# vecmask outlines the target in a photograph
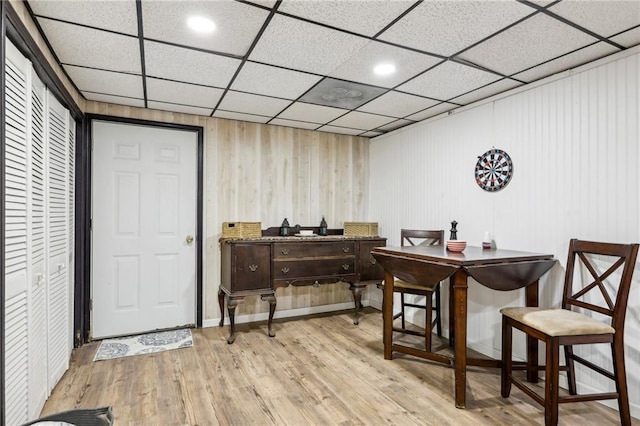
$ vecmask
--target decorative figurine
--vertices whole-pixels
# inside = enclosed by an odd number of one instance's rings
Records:
[[[285,218],[281,225],[280,230],[280,236],[289,236],[290,232],[290,226],[288,221],[287,218]]]
[[[450,240],[457,240],[457,231],[456,227],[458,223],[455,219],[451,223],[452,226],[450,230]]]
[[[318,234],[321,236],[326,236],[328,231],[328,226],[324,216],[322,216],[322,219],[319,228]]]

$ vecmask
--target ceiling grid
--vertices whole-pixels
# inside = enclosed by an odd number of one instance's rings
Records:
[[[118,104],[369,137],[373,137],[590,62],[640,44],[640,0],[425,0],[257,0],[253,1],[97,0],[78,2],[51,0],[28,0],[27,5],[63,69],[85,99]],[[212,33],[198,34],[187,28],[186,19],[198,15],[212,20],[216,27]],[[372,69],[381,63],[394,64],[396,73],[377,76]]]

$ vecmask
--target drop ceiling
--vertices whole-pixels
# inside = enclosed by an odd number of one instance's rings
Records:
[[[369,137],[376,136],[595,60],[640,44],[640,0],[566,0],[562,1],[470,0],[420,1],[391,0],[175,1],[166,0],[62,1],[31,1],[26,2],[61,66],[85,99],[117,104]],[[187,28],[187,18],[196,15],[206,17],[216,24],[215,32],[200,35]],[[395,64],[396,73],[377,76],[372,69],[379,63]]]

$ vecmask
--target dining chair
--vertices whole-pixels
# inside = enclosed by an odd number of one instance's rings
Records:
[[[502,348],[501,393],[504,398],[509,397],[512,383],[544,407],[546,425],[556,425],[558,421],[558,403],[618,399],[621,425],[631,425],[631,420],[626,379],[624,355],[624,328],[627,303],[638,250],[638,244],[620,244],[584,241],[572,239],[569,246],[561,308],[519,307],[507,307],[502,309]],[[545,342],[546,352],[544,394],[540,395],[513,374],[512,347],[512,328],[520,330],[528,336]],[[578,395],[576,387],[575,362],[615,382],[615,391]],[[574,345],[610,343],[612,354],[612,368],[607,368],[587,359],[582,351],[574,352]],[[559,393],[559,371],[567,372],[568,395]],[[560,366],[559,346],[563,346],[565,362]]]
[[[396,278],[394,281],[394,292],[400,293],[401,309],[398,313],[393,316],[393,319],[401,318],[401,327],[393,327],[393,331],[408,334],[420,336],[424,336],[425,340],[425,347],[427,351],[431,351],[431,337],[434,327],[438,336],[442,336],[441,306],[440,299],[440,284],[436,283],[433,287],[429,288],[410,283]],[[401,246],[436,245],[440,245],[444,244],[444,230],[419,230],[401,229]],[[425,309],[425,329],[420,331],[406,328],[406,308]],[[414,303],[405,301],[405,294],[423,296],[426,298],[423,304]]]

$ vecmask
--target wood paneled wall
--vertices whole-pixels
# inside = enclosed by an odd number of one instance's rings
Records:
[[[544,306],[559,306],[569,239],[576,238],[618,242],[640,242],[640,119],[640,49],[636,48],[587,67],[568,72],[484,103],[371,140],[371,210],[377,213],[382,233],[388,237],[390,245],[398,244],[401,227],[449,229],[451,220],[458,220],[458,238],[480,246],[484,231],[492,232],[499,247],[552,254],[560,261],[542,280],[540,304]],[[518,292],[495,292],[478,285],[469,285],[469,344],[479,351],[496,356],[501,352],[499,307],[524,304],[523,295]],[[626,347],[628,383],[635,416],[640,418],[640,334],[640,273],[637,269],[627,312]],[[478,156],[493,147],[506,150],[514,162],[514,174],[511,182],[504,190],[494,193],[483,192],[475,183],[474,168]],[[579,385],[599,389],[611,385],[596,375],[579,375]],[[611,365],[606,347],[591,352],[590,357],[599,365]],[[519,355],[524,356],[523,345],[519,345]]]
[[[287,217],[291,225],[319,225],[323,214],[331,227],[341,227],[344,221],[367,220],[369,176],[369,139],[364,138],[283,127],[151,110],[87,101],[85,112],[105,115],[202,126],[205,130],[205,228],[204,321],[219,319],[217,296],[220,274],[220,254],[218,241],[221,236],[221,223],[229,221],[261,221],[263,228],[279,225]],[[347,284],[339,283],[316,288],[310,287],[278,289],[278,311],[351,302],[352,297]],[[257,298],[248,298],[238,308],[238,315],[268,312],[268,304]]]

